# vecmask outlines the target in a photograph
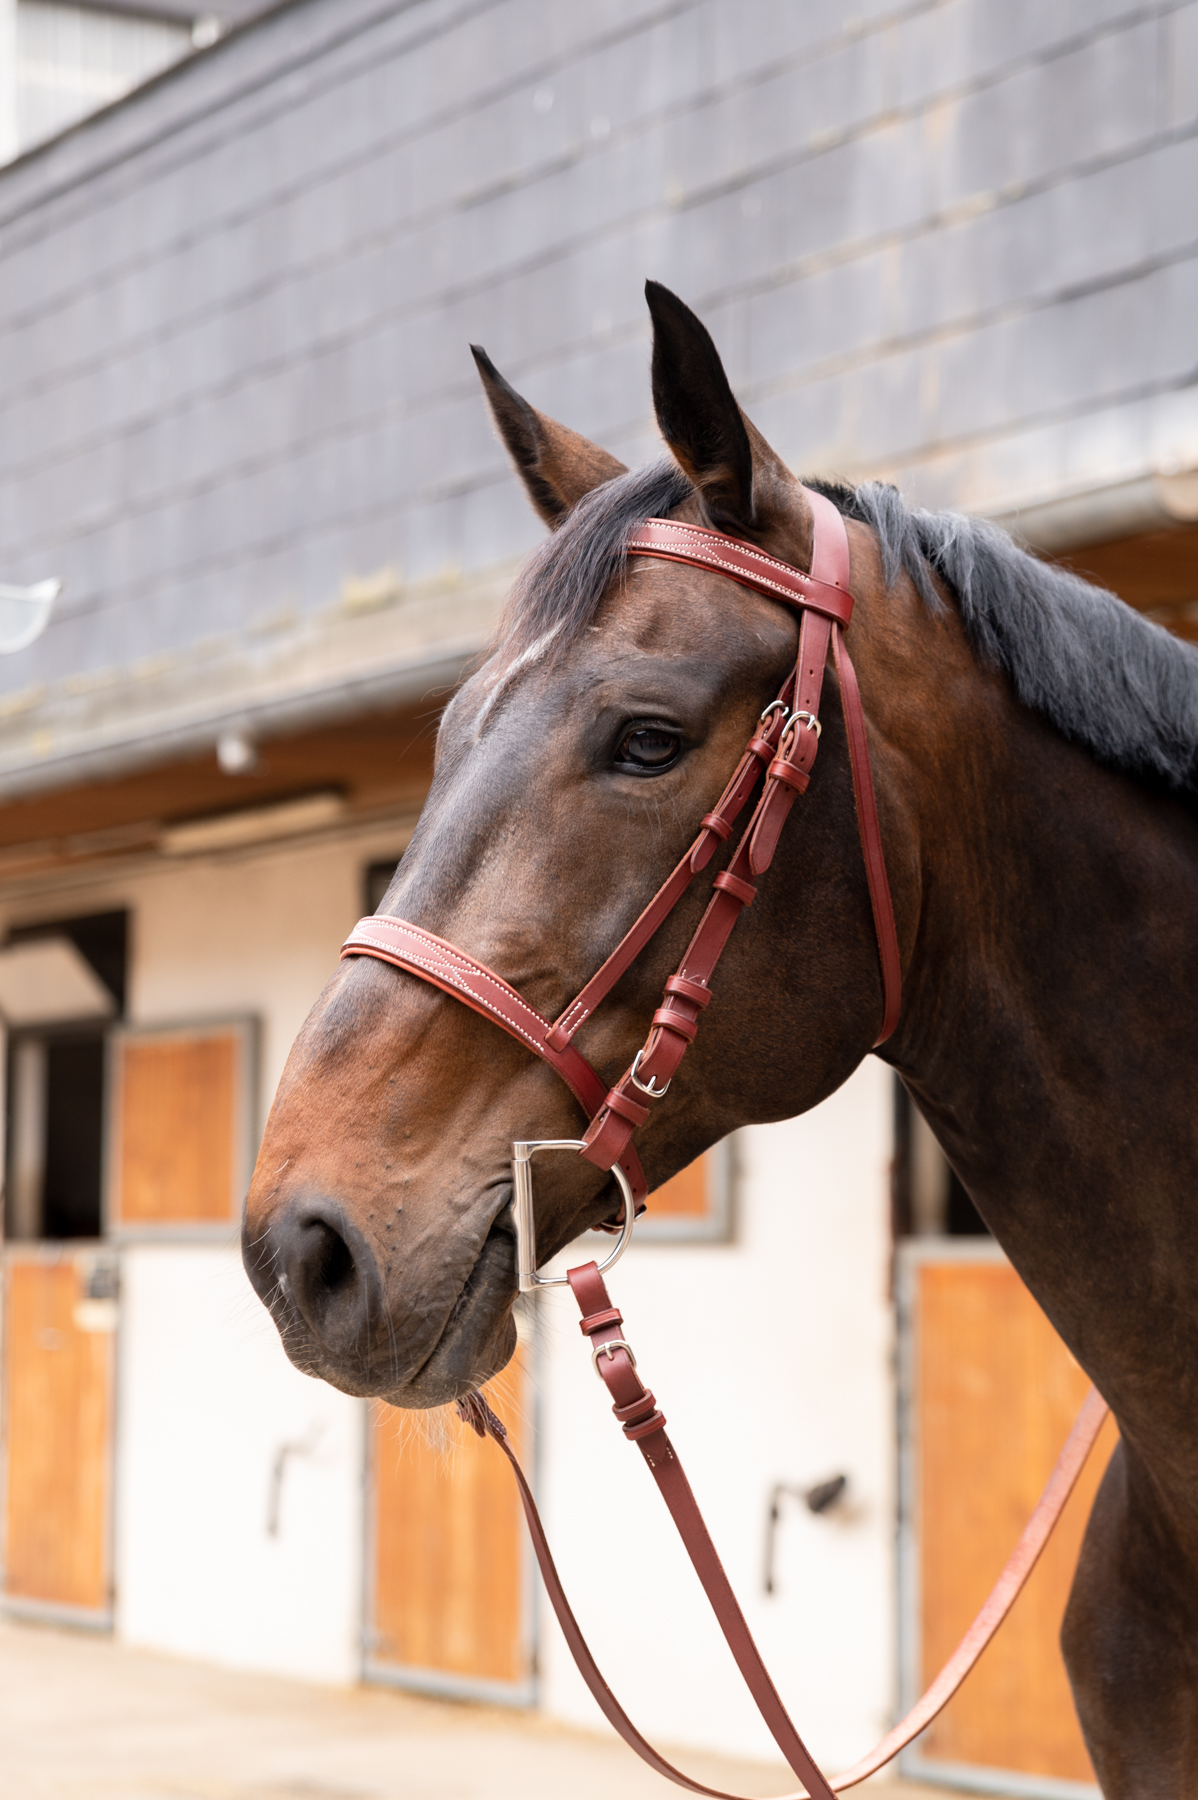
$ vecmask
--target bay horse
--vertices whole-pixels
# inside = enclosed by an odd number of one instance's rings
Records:
[[[1193,1800],[1198,1787],[1198,1117],[1190,1092],[1198,1055],[1198,655],[1114,598],[1027,554],[987,522],[910,510],[890,486],[814,483],[845,517],[856,606],[851,631],[902,961],[902,1016],[879,1053],[901,1076],[989,1227],[1115,1415],[1122,1435],[1096,1498],[1063,1626],[1062,1644],[1085,1739],[1107,1800]],[[660,516],[732,534],[803,571],[814,529],[808,494],[739,409],[706,328],[677,298],[651,282],[653,402],[671,460],[638,472],[532,408],[475,352],[498,431],[550,536],[519,574],[492,652],[444,710],[429,800],[380,911],[425,927],[499,971],[548,1021],[588,979],[686,848],[796,654],[791,612],[715,571],[627,556],[629,530]],[[551,1070],[466,1007],[383,962],[351,957],[333,975],[292,1048],[264,1135],[245,1214],[244,1261],[294,1363],[348,1392],[424,1409],[458,1398],[501,1368],[515,1349],[511,1161],[513,1139],[576,1137],[575,1102]],[[637,1141],[652,1188],[737,1127],[801,1114],[837,1089],[876,1043],[882,987],[835,671],[829,665],[820,759],[756,902],[732,937],[700,1035]],[[699,882],[583,1029],[584,1052],[607,1082],[627,1067],[708,895]],[[539,1169],[536,1230],[545,1257],[619,1209],[613,1180],[578,1157],[553,1157]]]

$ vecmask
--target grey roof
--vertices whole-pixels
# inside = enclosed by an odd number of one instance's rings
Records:
[[[363,703],[352,672],[370,661],[353,595],[378,591],[378,680],[403,680],[437,649],[402,623],[438,582],[443,670],[482,639],[504,571],[539,535],[488,428],[466,344],[480,340],[531,399],[635,461],[653,453],[642,278],[662,278],[705,314],[750,411],[793,465],[814,471],[896,477],[917,500],[996,512],[1198,464],[1198,2],[856,0],[694,0],[300,0],[268,14],[0,174],[0,393],[0,580],[63,576],[68,590],[45,637],[0,665],[0,793],[161,754],[185,698],[198,737],[286,686],[288,715]]]

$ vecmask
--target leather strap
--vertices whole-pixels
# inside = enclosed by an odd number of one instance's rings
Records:
[[[553,1068],[569,1086],[589,1120],[604,1103],[607,1089],[598,1074],[571,1044],[559,1049],[549,1046],[550,1022],[532,1008],[507,982],[466,953],[406,920],[377,915],[360,920],[342,946],[341,957],[368,955],[419,976],[495,1022]],[[618,1159],[629,1180],[640,1211],[647,1193],[647,1185],[637,1154],[629,1142]]]
[[[718,847],[732,835],[733,826],[758,781],[762,768],[772,761],[783,730],[793,686],[792,676],[783,687],[782,694],[762,719],[714,810],[703,818],[700,834],[672,873],[606,961],[555,1022],[548,1041],[551,1047],[563,1047],[607,994],[660,927],[698,873],[707,866]]]
[[[772,556],[752,544],[717,531],[676,521],[653,518],[631,531],[627,546],[631,554],[646,554],[710,568],[745,585],[798,607],[812,609],[845,626],[850,622],[853,603],[849,589],[847,550],[843,559],[836,558],[832,567],[819,567],[814,551],[810,575]],[[807,499],[831,505],[824,497],[805,489]]]
[[[886,1040],[897,1026],[901,1002],[901,964],[891,896],[885,865],[863,712],[857,678],[841,633],[837,631],[833,638],[834,654],[840,682],[860,833],[881,964],[884,995],[884,1017],[875,1048]]]
[[[790,1720],[764,1666],[708,1534],[652,1393],[644,1387],[626,1344],[622,1316],[611,1303],[594,1262],[569,1272],[570,1284],[583,1312],[581,1328],[591,1342],[593,1359],[613,1398],[613,1412],[653,1473],[756,1704],[790,1766],[805,1784],[801,1791],[782,1800],[827,1800],[876,1774],[925,1729],[953,1697],[1004,1620],[1027,1581],[1064,1508],[1109,1411],[1096,1389],[1091,1389],[1031,1517],[987,1599],[947,1663],[914,1707],[873,1749],[829,1783],[819,1772]],[[458,1412],[481,1435],[489,1434],[504,1452],[513,1468],[538,1563],[554,1610],[583,1679],[617,1733],[651,1767],[680,1786],[715,1800],[740,1799],[696,1782],[667,1762],[636,1729],[604,1680],[569,1605],[529,1486],[508,1441],[506,1430],[479,1393],[458,1402]]]

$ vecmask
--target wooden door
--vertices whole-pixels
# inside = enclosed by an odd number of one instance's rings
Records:
[[[250,1022],[234,1021],[171,1027],[129,1028],[114,1034],[111,1043],[110,1115],[106,1193],[107,1228],[118,1235],[225,1234],[237,1224],[250,1169],[254,1031]]]
[[[440,1693],[532,1701],[530,1607],[525,1526],[510,1468],[498,1447],[459,1422],[448,1409],[432,1415],[402,1413],[378,1401],[371,1406],[369,1499],[368,1678]],[[512,1363],[486,1390],[526,1467],[531,1444],[531,1385],[527,1378],[527,1347],[521,1344]]]
[[[947,1659],[985,1598],[1030,1515],[1090,1383],[996,1245],[955,1242],[946,1248],[910,1245],[904,1275],[908,1434],[904,1507],[909,1529],[906,1633],[910,1698],[928,1684]],[[1109,1420],[1051,1541],[1012,1613],[960,1692],[904,1763],[905,1772],[976,1781],[980,1770],[1008,1772],[1019,1793],[1052,1792],[1051,1783],[1094,1783],[1078,1726],[1057,1639],[1089,1509],[1116,1437]]]
[[[111,1604],[110,1530],[116,1268],[110,1253],[70,1250],[8,1251],[4,1267],[3,1425],[4,1429],[4,1525],[3,1592],[7,1610],[104,1624],[109,1620]]]

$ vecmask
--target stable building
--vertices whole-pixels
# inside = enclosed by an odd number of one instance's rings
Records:
[[[193,32],[141,86],[0,167],[4,426],[0,458],[0,582],[66,581],[47,633],[0,665],[0,996],[6,1075],[0,1462],[0,1607],[186,1656],[325,1682],[379,1681],[530,1706],[601,1728],[538,1589],[503,1458],[454,1427],[348,1398],[295,1372],[241,1270],[237,1231],[249,1166],[289,1047],[355,919],[376,905],[420,813],[443,699],[487,644],[514,567],[540,531],[491,436],[466,345],[479,340],[531,400],[634,464],[659,453],[649,410],[643,276],[668,281],[709,321],[746,407],[796,470],[892,478],[923,502],[995,516],[1186,636],[1198,636],[1198,394],[1191,370],[1194,3],[1077,28],[1062,4],[1019,23],[979,1],[831,23],[816,6],[749,15],[730,1],[604,10],[300,0],[202,41]],[[816,1756],[843,1767],[883,1733],[945,1658],[996,1576],[1066,1433],[1086,1382],[1025,1292],[890,1071],[875,1058],[808,1117],[738,1133],[657,1194],[613,1285],[758,1641]],[[553,1293],[520,1310],[521,1349],[495,1395],[524,1452],[571,1597],[603,1667],[643,1730],[666,1743],[771,1755],[638,1460],[612,1428],[567,1307]],[[905,1765],[927,1779],[1059,1800],[1094,1790],[1054,1640],[1100,1458],[999,1642]],[[734,1348],[699,1377],[677,1297]]]

